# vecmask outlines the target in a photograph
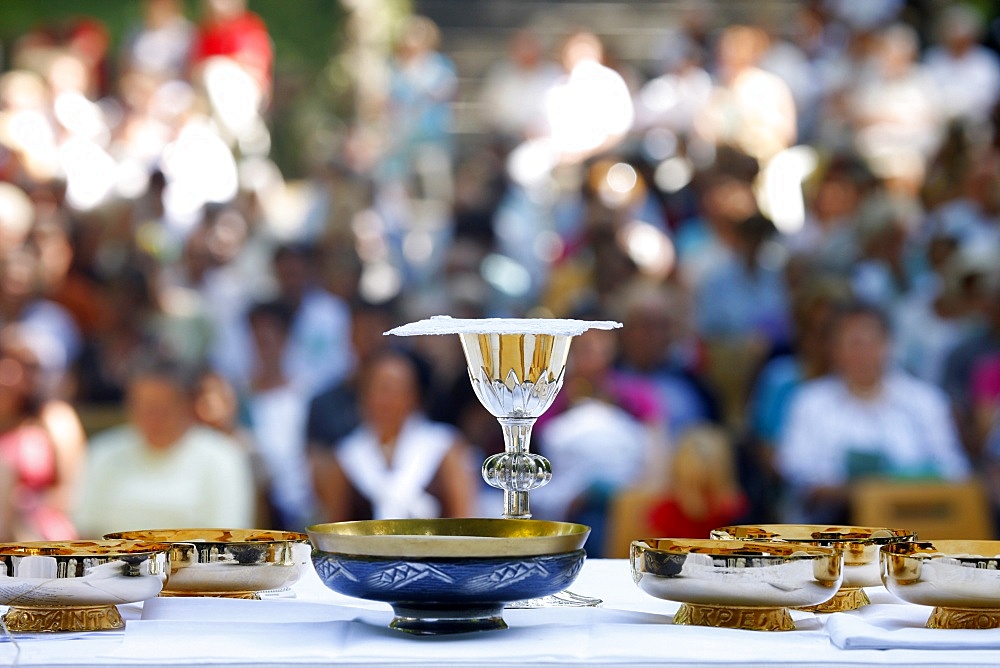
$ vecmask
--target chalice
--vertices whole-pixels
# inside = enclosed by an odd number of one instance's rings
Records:
[[[529,492],[550,482],[552,475],[551,464],[545,457],[530,451],[531,431],[538,417],[551,406],[563,383],[571,339],[589,329],[612,329],[621,327],[620,323],[609,321],[587,321],[564,319],[457,319],[444,316],[437,316],[391,329],[387,334],[403,335],[459,334],[472,387],[478,399],[489,412],[497,418],[503,431],[504,451],[487,457],[482,466],[482,476],[490,486],[503,490],[503,519],[531,519]],[[510,603],[508,608],[530,608],[554,605],[585,606],[599,605],[601,600],[563,591],[556,594]]]
[[[526,519],[531,518],[529,492],[548,483],[552,476],[551,464],[544,456],[530,451],[531,431],[538,417],[550,407],[562,386],[572,337],[592,328],[609,329],[621,327],[620,323],[609,321],[587,321],[564,319],[457,319],[444,316],[437,316],[391,329],[387,334],[405,336],[431,334],[459,334],[472,387],[479,401],[499,422],[503,432],[504,450],[487,458],[482,467],[482,476],[489,486],[503,490],[503,519]]]

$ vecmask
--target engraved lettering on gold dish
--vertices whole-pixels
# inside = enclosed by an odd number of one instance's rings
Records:
[[[787,608],[771,608],[712,606],[683,603],[673,618],[675,624],[762,631],[793,631],[795,627]]]
[[[823,613],[844,612],[858,609],[870,603],[870,600],[866,592],[861,588],[846,588],[842,587],[833,598],[826,602],[813,606],[807,606],[796,609],[810,612]]]
[[[206,597],[236,599],[249,600],[261,600],[262,597],[256,592],[252,591],[238,592],[217,592],[207,591],[203,592],[195,591],[174,591],[164,590],[158,595],[161,597],[175,597],[179,598],[196,597]]]
[[[926,628],[937,629],[991,629],[1000,628],[1000,610],[993,609],[935,607],[926,624]]]
[[[4,624],[12,632],[96,631],[122,629],[125,623],[115,605],[108,606],[68,606],[56,608],[24,607],[11,607],[3,617]]]

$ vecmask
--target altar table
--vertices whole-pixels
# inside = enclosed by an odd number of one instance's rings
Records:
[[[505,610],[506,630],[444,636],[412,636],[387,628],[392,616],[389,605],[341,596],[325,588],[312,570],[288,592],[260,601],[204,598],[156,598],[141,604],[119,606],[127,621],[125,630],[77,634],[0,634],[0,666],[288,666],[321,665],[373,666],[390,665],[437,666],[468,666],[573,664],[646,666],[707,665],[773,666],[853,666],[869,664],[921,666],[1000,666],[1000,630],[931,630],[923,627],[931,608],[903,603],[879,587],[867,590],[873,604],[849,613],[819,614],[794,611],[795,631],[761,632],[673,625],[672,618],[679,604],[650,597],[633,584],[627,560],[588,560],[572,591],[604,600],[598,608],[555,607]]]

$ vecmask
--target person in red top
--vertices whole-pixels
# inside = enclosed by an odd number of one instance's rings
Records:
[[[749,509],[748,499],[737,481],[732,445],[722,428],[706,425],[692,427],[681,437],[671,462],[670,482],[667,493],[650,507],[646,520],[657,536],[676,538],[709,538],[711,530],[739,522],[745,517]]]
[[[0,519],[0,533],[13,540],[68,540],[76,538],[76,531],[67,514],[80,463],[77,453],[66,453],[60,446],[60,434],[54,433],[53,428],[64,431],[50,419],[46,401],[39,396],[37,384],[39,365],[37,358],[12,326],[0,331],[0,470],[0,483],[6,483],[0,493],[6,496],[14,507],[0,511],[6,518]]]
[[[198,26],[192,47],[190,58],[192,78],[196,78],[202,65],[212,57],[227,57],[242,66],[257,82],[265,99],[270,97],[273,59],[273,49],[267,27],[261,17],[247,9],[246,0],[205,0],[205,16]]]

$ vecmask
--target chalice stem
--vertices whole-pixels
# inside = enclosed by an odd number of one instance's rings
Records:
[[[525,478],[527,472],[519,468],[511,472],[515,475],[511,488],[504,487],[504,511],[502,517],[512,519],[530,519],[531,515],[528,490],[531,486],[531,481]],[[528,453],[532,428],[535,422],[534,418],[519,419],[515,418],[498,418],[503,432],[505,453],[516,455],[524,455]]]
[[[528,492],[514,491],[504,490],[504,512],[501,518],[508,519],[530,519],[532,516],[530,511],[529,498]]]

